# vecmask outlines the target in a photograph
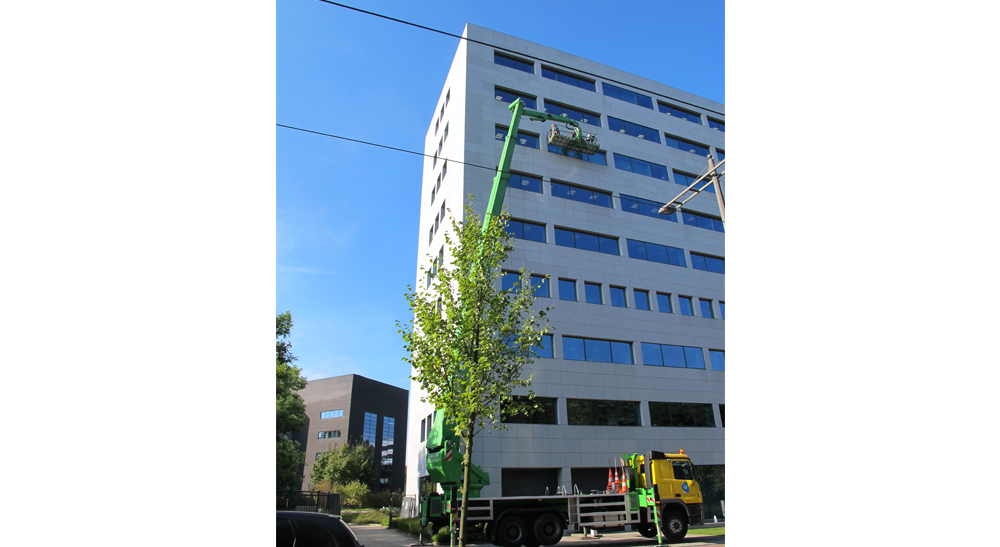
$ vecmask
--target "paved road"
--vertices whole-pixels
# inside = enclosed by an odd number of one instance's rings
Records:
[[[351,525],[360,543],[366,547],[405,547],[418,542],[415,537],[395,529],[388,529],[378,525]],[[559,544],[575,547],[656,547],[656,540],[643,538],[634,532],[617,532],[605,534],[601,539],[583,539],[581,535],[577,534],[563,538]],[[691,531],[688,536],[679,542],[672,543],[672,545],[683,545],[687,547],[724,547],[725,536],[698,536],[696,531]],[[494,547],[488,545],[478,547]],[[428,544],[430,539],[425,538]]]

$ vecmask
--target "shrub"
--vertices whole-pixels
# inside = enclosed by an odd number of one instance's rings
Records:
[[[420,518],[408,518],[404,519],[398,518],[393,518],[392,523],[392,527],[413,535],[418,537],[420,534]]]
[[[339,486],[336,491],[340,492],[342,496],[342,507],[358,508],[363,506],[364,497],[368,492],[368,487],[364,484],[358,481],[353,481],[342,486]]]
[[[440,545],[449,544],[450,542],[450,531],[449,527],[441,527],[438,531],[434,536],[434,541]]]

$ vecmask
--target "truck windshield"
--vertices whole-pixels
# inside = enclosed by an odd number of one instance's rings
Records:
[[[675,480],[695,480],[695,478],[691,464],[689,461],[672,461],[673,472]]]

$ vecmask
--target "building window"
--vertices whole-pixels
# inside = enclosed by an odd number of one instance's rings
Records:
[[[560,300],[573,301],[577,301],[577,297],[575,291],[575,280],[559,279],[558,282]]]
[[[635,305],[636,309],[650,311],[650,307],[649,296],[648,291],[638,289],[634,289],[634,293]]]
[[[660,112],[671,116],[680,118],[701,125],[701,118],[700,114],[669,105],[658,101],[658,108]]]
[[[710,128],[718,130],[725,133],[725,123],[721,121],[715,120],[711,118],[708,118],[708,125]]]
[[[567,399],[567,419],[569,425],[625,426],[641,426],[638,402],[632,401],[595,400],[585,399]]]
[[[649,405],[651,426],[656,427],[715,427],[713,404],[657,402],[650,401]]]
[[[537,109],[536,98],[519,92],[507,90],[497,87],[495,87],[495,99],[504,103],[511,104],[516,100],[520,99],[525,103],[525,107],[531,109]]]
[[[724,274],[724,265],[725,263],[724,258],[719,258],[692,252],[691,255],[692,267],[695,269],[717,273]]]
[[[683,296],[679,296],[678,299],[679,301],[680,311],[682,315],[690,316],[694,316],[693,309],[692,301],[691,297]]]
[[[503,272],[501,279],[501,290],[505,292],[510,291],[514,294],[520,294],[521,286],[521,278],[519,272]]]
[[[629,257],[632,258],[656,262],[678,266],[686,267],[686,262],[683,249],[634,240],[626,239]]]
[[[551,185],[552,193],[554,197],[591,204],[608,208],[613,208],[612,201],[612,193],[594,190],[564,183],[552,181]]]
[[[657,293],[657,298],[658,308],[659,312],[664,313],[672,313],[671,299],[669,294],[661,293]]]
[[[631,157],[613,153],[615,168],[667,181],[668,180],[667,168],[662,165]]]
[[[692,153],[706,157],[709,155],[709,150],[706,146],[674,136],[665,133],[665,141],[668,146],[680,150]]]
[[[434,228],[432,224],[429,229],[429,233],[428,244],[430,244],[432,242],[434,233]]]
[[[521,190],[539,193],[543,193],[541,177],[537,177],[512,173],[508,183],[508,188],[516,188]]]
[[[688,187],[697,180],[697,176],[675,170],[673,171],[674,183]],[[705,191],[715,194],[714,184],[709,184],[705,187]],[[704,179],[698,184],[703,185],[708,181]]]
[[[539,136],[526,132],[518,131],[517,138],[515,141],[516,144],[532,148],[539,149]],[[495,139],[503,142],[506,138],[508,133],[508,129],[501,126],[496,127]]]
[[[596,152],[593,154],[587,154],[580,151],[572,150],[568,150],[556,145],[548,144],[548,150],[549,152],[601,165],[607,165],[606,156],[606,152]]]
[[[623,194],[620,197],[622,210],[627,212],[674,222],[677,222],[677,213],[673,213],[668,215],[659,213],[659,209],[665,205],[665,203],[654,201]]]
[[[428,440],[433,426],[433,418],[434,414],[432,411],[432,414],[428,415],[426,419],[426,436]]]
[[[326,411],[321,412],[320,419],[338,418],[343,416],[343,409],[336,410]]]
[[[583,89],[596,92],[596,86],[594,81],[589,80],[558,70],[548,68],[542,65],[542,77],[549,79],[554,80]]]
[[[550,295],[548,277],[543,275],[532,274],[530,278],[531,286],[535,288],[535,296],[548,298]]]
[[[601,288],[600,284],[585,282],[585,298],[587,303],[598,304],[603,304]]]
[[[440,217],[440,215],[436,215],[434,222],[434,232],[435,234],[437,230],[438,232]]]
[[[377,414],[365,412],[364,417],[364,421],[362,441],[366,441],[374,445],[376,440],[377,428]]]
[[[615,86],[606,82],[602,82],[602,87],[604,95],[650,109],[654,109],[651,97]]]
[[[505,66],[531,74],[534,74],[534,64],[533,62],[505,55],[495,52],[494,59],[495,64]]]
[[[446,213],[446,201],[443,201],[440,209],[439,216],[442,223],[443,223]]]
[[[562,336],[563,348],[563,358],[569,360],[627,364],[632,364],[631,343],[623,342]]]
[[[721,220],[702,214],[683,211],[681,216],[685,225],[697,226],[697,227],[724,233],[724,226]]]
[[[383,425],[382,446],[385,447],[394,445],[394,418],[390,417],[383,417]]]
[[[725,302],[719,302],[720,312],[720,318],[725,321]]]
[[[318,433],[318,438],[322,439],[341,438],[341,430],[334,430],[332,431],[322,431]]]
[[[544,107],[546,113],[566,117],[584,123],[599,127],[602,127],[599,113],[588,112],[584,110],[550,101],[546,98]]]
[[[505,229],[513,238],[546,243],[545,230],[545,225],[524,221],[510,219],[505,226]]]
[[[725,427],[725,417],[724,404],[719,404],[719,409],[722,427]]]
[[[446,176],[447,170],[447,159],[444,160],[440,179],[441,178],[442,179]]]
[[[700,306],[701,310],[701,316],[704,318],[714,318],[714,312],[713,312],[711,300],[699,299]]]
[[[657,143],[661,143],[659,132],[655,129],[644,126],[609,116],[608,121],[610,130]]]
[[[725,352],[721,350],[709,350],[710,359],[712,370],[717,371],[725,371]]]
[[[434,130],[435,136],[437,132],[438,132],[441,119],[439,116],[435,124],[435,132]]]
[[[443,135],[442,140],[442,142],[446,142],[449,132],[449,128],[450,124],[446,124]]]
[[[555,243],[560,246],[569,247],[607,254],[619,255],[618,240],[609,236],[598,235],[555,227]]]
[[[450,100],[450,88],[446,93],[445,102],[445,106],[447,106],[449,104]]]
[[[553,336],[548,334],[542,335],[541,343],[541,347],[533,347],[532,350],[533,355],[538,358],[553,358]]]
[[[426,436],[426,419],[422,419],[420,425],[420,442],[425,442]]]
[[[705,369],[704,357],[702,348],[641,342],[641,349],[644,365],[651,366],[662,366],[680,368],[688,368]]]
[[[620,307],[624,308],[627,307],[625,292],[625,288],[623,287],[610,286],[610,290],[611,304],[614,307]]]
[[[504,423],[523,424],[542,424],[557,425],[557,413],[556,415],[557,402],[557,398],[536,397],[532,400],[524,396],[513,396],[515,400],[521,403],[532,404],[536,407],[528,410],[527,414],[520,413],[514,414],[509,414],[502,406],[501,411],[501,421]]]

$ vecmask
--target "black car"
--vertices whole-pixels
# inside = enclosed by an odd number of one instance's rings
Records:
[[[310,512],[284,511],[277,511],[277,528],[276,533],[277,547],[365,547],[358,542],[355,535],[348,525],[339,516]]]

